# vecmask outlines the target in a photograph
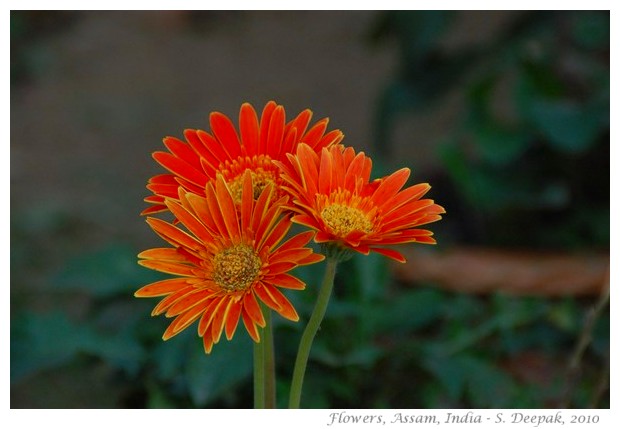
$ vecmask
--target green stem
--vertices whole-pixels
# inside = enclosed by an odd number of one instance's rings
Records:
[[[265,408],[272,409],[276,408],[275,358],[274,353],[274,348],[271,310],[264,306],[265,311],[264,311],[266,323],[266,326],[263,331],[263,340],[264,344],[263,353],[264,375],[264,404]]]
[[[260,342],[254,344],[254,409],[275,408],[275,390],[275,363],[273,341],[273,335],[271,317],[271,310],[261,303],[261,307],[264,315],[266,324],[264,328],[259,331],[261,338]]]
[[[332,291],[338,260],[334,258],[327,258],[327,263],[323,280],[315,306],[309,321],[303,333],[299,347],[294,369],[289,402],[289,408],[299,408],[300,404],[303,382],[308,359],[313,340],[320,326],[326,311]]]
[[[264,368],[265,370],[264,359],[264,339],[259,342],[255,342],[253,350],[254,360],[254,409],[261,409],[265,408],[265,391],[264,387],[265,383],[265,375]]]

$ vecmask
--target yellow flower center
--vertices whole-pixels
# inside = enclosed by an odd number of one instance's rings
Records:
[[[353,231],[362,231],[366,233],[372,232],[372,223],[362,211],[356,208],[345,205],[337,204],[332,204],[325,207],[321,212],[321,216],[326,225],[329,227],[334,234],[340,237],[344,237]]]
[[[257,168],[256,170],[249,170],[252,177],[253,189],[253,195],[254,199],[257,199],[265,188],[270,184],[275,184],[275,174],[271,171],[267,171],[261,168]],[[243,179],[243,174],[241,174],[227,184],[235,203],[240,204],[242,199]]]
[[[213,265],[213,281],[219,286],[226,291],[231,292],[246,290],[257,278],[262,265],[262,261],[250,246],[243,244],[238,244],[221,251],[214,256]]]
[[[270,184],[275,184],[277,189],[279,180],[278,169],[273,163],[270,157],[266,155],[252,156],[254,157],[243,156],[231,161],[227,161],[219,165],[218,170],[223,174],[235,203],[240,204],[242,199],[243,179],[245,173],[248,169],[251,174],[253,185],[253,193],[254,199],[257,199],[265,188]]]

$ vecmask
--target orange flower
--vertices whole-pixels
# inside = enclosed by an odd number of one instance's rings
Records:
[[[312,114],[309,109],[304,110],[295,119],[285,123],[285,109],[271,100],[264,107],[260,121],[254,108],[247,102],[240,107],[239,134],[228,117],[218,112],[211,113],[210,118],[211,134],[201,130],[187,129],[184,133],[186,142],[173,137],[166,137],[163,141],[169,152],[159,151],[153,154],[154,159],[172,174],[160,174],[150,179],[147,188],[155,194],[144,199],[152,205],[141,213],[150,214],[166,210],[164,198],[178,199],[178,189],[179,185],[186,191],[204,195],[206,184],[214,179],[218,173],[222,173],[238,205],[240,198],[243,173],[247,170],[252,171],[255,198],[267,184],[274,183],[279,194],[279,186],[281,182],[278,169],[273,165],[272,159],[287,163],[286,154],[294,152],[298,144],[303,141],[316,151],[341,141],[344,135],[337,129],[326,134],[328,119],[324,118],[308,129]]]
[[[433,244],[432,232],[418,227],[441,219],[440,215],[446,211],[429,199],[419,199],[431,188],[427,183],[417,184],[402,190],[409,177],[411,170],[404,168],[380,179],[370,181],[372,162],[363,152],[356,154],[353,148],[340,145],[325,148],[318,154],[310,147],[300,143],[295,155],[289,155],[289,164],[277,163],[283,170],[282,176],[293,199],[294,209],[298,214],[292,218],[293,222],[305,225],[317,231],[315,242],[333,244],[326,249],[336,254],[344,249],[346,255],[352,250],[366,255],[373,251],[405,263],[404,256],[400,252],[383,246],[414,242]]]
[[[299,234],[278,246],[291,227],[290,217],[281,215],[286,196],[274,202],[275,191],[273,185],[267,186],[255,201],[251,172],[246,172],[243,177],[240,208],[236,208],[233,196],[222,175],[218,175],[214,183],[206,185],[205,197],[179,190],[178,200],[166,199],[165,204],[179,222],[175,225],[156,218],[146,218],[149,225],[173,247],[149,249],[139,254],[140,265],[176,276],[144,286],[135,293],[136,297],[166,297],[153,309],[152,316],[163,314],[175,318],[163,334],[163,339],[167,340],[198,320],[198,334],[202,337],[205,350],[208,354],[225,330],[227,339],[231,339],[241,317],[249,334],[256,343],[260,341],[258,327],[265,327],[265,321],[257,298],[284,317],[296,321],[298,316],[294,308],[278,288],[304,289],[305,283],[287,272],[296,267],[321,261],[324,257],[305,247],[315,233],[310,231]],[[178,228],[182,223],[187,231]]]

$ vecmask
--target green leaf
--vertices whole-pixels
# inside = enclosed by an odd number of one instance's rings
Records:
[[[386,257],[382,255],[372,253],[368,255],[357,255],[353,259],[355,270],[355,274],[359,281],[359,288],[361,293],[362,300],[371,300],[379,298],[383,293],[390,278]]]
[[[253,368],[253,354],[252,341],[242,332],[238,332],[230,342],[223,338],[213,348],[212,352],[208,355],[204,353],[201,340],[197,339],[194,345],[192,354],[190,355],[185,374],[186,380],[192,400],[198,406],[204,406],[225,392],[230,390],[243,380],[251,376]]]
[[[610,16],[609,11],[580,11],[574,15],[572,30],[572,35],[575,41],[582,47],[586,49],[608,48],[610,43]]]
[[[459,399],[464,394],[470,399],[472,408],[504,408],[509,407],[515,392],[515,385],[513,380],[505,373],[496,367],[490,360],[486,360],[470,355],[463,355],[451,356],[431,354],[423,361],[423,365],[441,382],[452,399]]]
[[[190,355],[194,354],[194,350],[197,346],[193,343],[201,343],[201,339],[196,336],[192,329],[187,329],[168,341],[162,341],[160,337],[151,352],[153,364],[155,365],[155,374],[158,380],[164,382],[169,382],[177,377],[183,371]]]
[[[147,406],[150,409],[173,409],[177,408],[177,405],[168,394],[165,389],[155,384],[150,384],[147,388],[148,395]]]
[[[526,131],[515,125],[510,126],[503,123],[503,121],[497,118],[492,108],[492,97],[497,86],[498,78],[494,73],[488,76],[483,76],[469,91],[468,97],[470,101],[468,116],[467,127],[473,135],[473,141],[485,161],[498,165],[505,165],[514,160],[526,150],[530,137]]]
[[[571,153],[577,153],[582,152],[591,147],[600,131],[602,122],[598,112],[589,108],[567,100],[535,100],[531,106],[531,116],[534,123],[542,134],[548,139],[550,144],[559,150]]]
[[[367,345],[358,348],[354,350],[350,353],[344,356],[344,362],[346,366],[353,365],[358,365],[364,367],[370,367],[378,360],[384,355],[385,351],[381,348],[371,345]]]
[[[311,353],[312,360],[333,368],[355,366],[368,367],[372,366],[375,362],[383,356],[384,352],[381,348],[370,345],[363,345],[353,350],[344,353],[331,351],[326,343],[318,340],[313,346]]]
[[[485,179],[485,175],[469,161],[463,148],[458,145],[456,141],[447,141],[439,147],[440,156],[444,164],[452,179],[469,203],[473,205],[481,205],[483,209],[490,210],[497,206],[497,201],[494,197],[499,193],[499,187],[495,180],[490,181]]]
[[[449,139],[439,145],[439,155],[447,170],[452,177],[454,182],[465,188],[467,188],[470,177],[469,168],[466,155],[459,145],[457,143],[455,139]]]
[[[474,138],[476,143],[480,149],[481,154],[485,160],[495,165],[506,165],[514,160],[524,152],[530,139],[529,135],[516,129],[510,129],[495,122],[489,122],[474,129]]]
[[[131,374],[136,374],[145,355],[142,347],[127,333],[123,335],[105,334],[97,331],[88,325],[70,321],[65,314],[57,313],[46,314],[25,314],[13,321],[11,337],[11,381],[15,382],[27,376],[37,372],[61,366],[68,363],[80,353],[85,353],[100,358],[115,367],[125,370]]]
[[[563,83],[553,69],[551,65],[544,61],[538,62],[524,62],[521,68],[516,71],[519,73],[517,84],[515,86],[515,99],[520,110],[526,117],[530,101],[536,99],[556,99],[562,97],[566,91]]]
[[[403,291],[389,300],[378,308],[370,317],[376,318],[377,332],[395,335],[401,335],[405,333],[412,332],[429,326],[443,316],[443,309],[444,303],[442,292],[434,288],[417,289],[413,289]]]
[[[453,399],[459,399],[464,391],[466,380],[466,375],[463,366],[462,359],[454,358],[449,358],[439,355],[432,354],[421,361],[422,365],[433,374],[436,380],[443,385],[449,396]]]
[[[131,296],[135,290],[148,283],[156,281],[162,278],[162,274],[143,268],[137,264],[137,252],[126,245],[113,243],[97,251],[76,256],[68,260],[66,265],[54,279],[57,289],[67,291],[78,291],[100,298],[106,298],[118,295],[126,295]]]
[[[464,357],[462,360],[462,369],[467,378],[467,392],[472,403],[475,408],[506,408],[510,406],[515,393],[515,384],[511,377],[494,365],[493,361],[470,357]]]
[[[83,338],[79,348],[86,353],[93,355],[100,358],[110,365],[116,368],[121,369],[133,376],[137,375],[146,356],[145,350],[129,332],[122,332],[121,335],[108,334],[106,335],[89,331]]]
[[[574,299],[564,299],[554,305],[550,306],[548,313],[548,319],[552,325],[566,332],[573,333],[578,331],[580,314]]]
[[[39,371],[45,370],[66,364],[75,356],[84,337],[87,333],[79,326],[73,325],[63,313],[53,313],[44,315],[32,314],[24,314],[11,322],[11,382],[14,383]]]
[[[326,409],[332,407],[330,394],[334,383],[333,379],[318,371],[315,368],[309,367],[306,373],[303,386],[303,394],[301,400],[301,407],[308,409]]]

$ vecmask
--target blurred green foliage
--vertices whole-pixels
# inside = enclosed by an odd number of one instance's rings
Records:
[[[454,128],[447,129],[438,145],[440,159],[448,174],[448,185],[435,190],[444,197],[455,193],[453,201],[443,201],[448,211],[447,222],[458,222],[448,239],[476,244],[554,248],[609,248],[609,195],[610,190],[609,133],[610,124],[609,11],[518,12],[487,42],[471,43],[451,49],[442,41],[453,27],[457,13],[448,11],[397,11],[384,13],[370,34],[377,44],[390,37],[400,49],[399,69],[380,97],[377,110],[375,139],[379,156],[389,157],[393,152],[395,124],[413,115],[438,109],[449,96],[459,93],[463,98],[460,119]]]
[[[358,256],[339,267],[335,292],[311,354],[302,400],[303,407],[320,408],[419,408],[486,407],[519,408],[556,406],[565,385],[565,365],[582,327],[588,304],[569,298],[550,300],[510,297],[499,294],[484,298],[447,292],[428,286],[412,287],[391,282],[386,261],[379,255]],[[130,296],[138,287],[157,278],[149,271],[126,262],[134,260],[136,254],[125,246],[116,245],[72,259],[53,279],[54,293],[89,297],[82,314],[72,317],[58,310],[38,313],[21,310],[11,323],[11,380],[14,387],[34,385],[42,374],[65,371],[78,365],[89,369],[103,364],[107,370],[105,389],[118,407],[220,407],[243,408],[252,406],[252,343],[241,325],[231,342],[223,340],[206,356],[193,326],[165,343],[160,339],[168,321],[164,317],[150,318],[149,314],[156,300],[139,300]],[[279,406],[284,408],[302,326],[275,317],[275,332]],[[597,362],[606,358],[609,348],[609,312],[598,322],[592,347],[588,350],[582,372],[592,391],[600,371]],[[310,316],[323,265],[299,268],[296,274],[309,283],[306,292],[288,294],[304,321]],[[593,394],[581,394],[574,406],[588,407]],[[520,364],[535,351],[535,364]],[[104,276],[108,291],[97,290]],[[63,407],[73,406],[69,395]],[[74,379],[65,382],[80,383]]]

